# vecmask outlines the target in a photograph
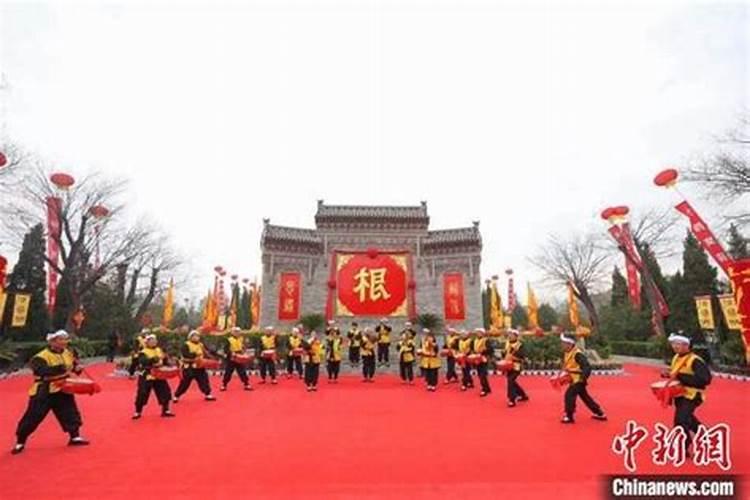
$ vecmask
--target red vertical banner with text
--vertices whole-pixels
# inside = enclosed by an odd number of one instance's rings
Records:
[[[743,259],[735,261],[728,265],[729,274],[736,304],[737,314],[740,321],[741,333],[746,352],[746,362],[750,365],[750,259]]]
[[[731,260],[719,242],[703,220],[688,202],[684,201],[675,207],[678,211],[688,217],[693,234],[700,243],[705,251],[710,254],[715,261],[722,269],[725,273],[729,274],[729,265]]]
[[[444,305],[445,319],[449,321],[458,321],[465,320],[465,305],[464,298],[463,275],[460,273],[446,273],[443,278],[444,292]]]
[[[56,267],[59,259],[59,247],[58,243],[61,233],[61,226],[60,215],[62,211],[62,200],[58,197],[51,196],[46,198],[47,210],[47,257]],[[48,307],[50,314],[53,313],[56,301],[57,282],[58,278],[57,271],[52,265],[48,263]]]
[[[280,281],[278,313],[278,319],[289,321],[298,320],[300,313],[301,281],[299,272],[286,272],[281,274]]]

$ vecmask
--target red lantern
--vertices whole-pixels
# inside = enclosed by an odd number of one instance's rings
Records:
[[[74,178],[70,175],[65,173],[54,173],[50,176],[50,180],[58,189],[65,190],[69,189],[75,182]]]
[[[220,274],[221,273],[223,269],[222,266],[215,266],[214,269],[215,272]]]
[[[407,285],[410,290],[414,290],[416,287],[416,283],[412,280],[408,282],[408,285]]]
[[[0,168],[5,167],[7,164],[7,158],[3,152],[0,152]]]
[[[378,251],[376,248],[370,248],[367,250],[367,254],[369,258],[373,259],[377,258],[379,252]]]
[[[601,218],[605,220],[608,220],[613,217],[613,210],[615,210],[611,207],[608,207],[601,212]]]
[[[611,209],[612,211],[612,215],[618,217],[624,217],[628,215],[629,211],[629,207],[625,206],[616,206]]]
[[[676,182],[679,175],[678,170],[671,168],[662,171],[656,175],[653,181],[655,185],[662,187],[669,187],[673,186]]]
[[[102,205],[94,205],[96,206],[92,206],[89,210],[89,213],[93,216],[98,219],[103,218],[109,215],[109,209],[108,209]]]
[[[333,289],[332,290],[336,288],[336,281],[334,280],[330,280],[329,279],[328,284],[329,289]]]

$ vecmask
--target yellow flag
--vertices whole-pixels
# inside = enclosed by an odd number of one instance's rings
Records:
[[[5,306],[7,298],[7,294],[4,290],[2,286],[0,284],[0,325],[2,325],[2,323],[4,315]]]
[[[568,309],[570,322],[573,327],[577,328],[580,324],[580,318],[578,308],[578,306],[574,292],[573,285],[570,283],[568,283]]]
[[[733,294],[725,294],[718,297],[727,325],[730,330],[741,330],[741,324]],[[0,311],[2,311],[2,307],[0,305]]]
[[[535,296],[530,284],[527,284],[527,302],[529,326],[532,328],[539,328],[538,315],[538,304]]]
[[[502,300],[498,291],[496,278],[493,278],[490,288],[490,326],[492,331],[498,331],[505,327],[505,320],[502,305]]]
[[[14,306],[11,324],[12,327],[22,327],[26,325],[27,317],[31,299],[31,294],[23,294],[19,293],[15,295]]]
[[[713,312],[711,304],[711,296],[697,296],[695,300],[698,318],[701,329],[708,330],[713,330],[715,327]]]
[[[168,327],[173,317],[174,301],[174,286],[173,281],[171,278],[165,301],[164,309],[163,313],[162,326]]]

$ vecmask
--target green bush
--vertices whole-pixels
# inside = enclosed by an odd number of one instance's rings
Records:
[[[325,317],[320,314],[306,314],[301,317],[300,322],[308,333],[314,330],[320,333],[325,324]]]
[[[626,341],[614,340],[610,341],[612,353],[620,355],[666,360],[671,360],[672,352],[665,336],[657,336],[645,341]]]
[[[726,341],[722,342],[720,346],[720,355],[722,364],[738,367],[744,367],[746,363],[745,358],[745,347],[740,334],[735,332],[731,332]]]

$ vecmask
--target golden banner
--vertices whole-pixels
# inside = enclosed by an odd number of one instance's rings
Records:
[[[5,306],[7,298],[7,294],[2,288],[2,286],[0,286],[0,325],[2,325],[4,314]]]
[[[31,294],[22,294],[15,294],[14,306],[11,324],[12,327],[22,327],[26,325],[27,317],[31,299]]]
[[[730,330],[734,330],[741,331],[741,323],[737,308],[736,303],[732,294],[718,295],[718,297],[724,316],[727,325]]]
[[[697,296],[695,300],[698,318],[701,329],[708,330],[713,330],[715,327],[713,312],[711,304],[711,296]]]

